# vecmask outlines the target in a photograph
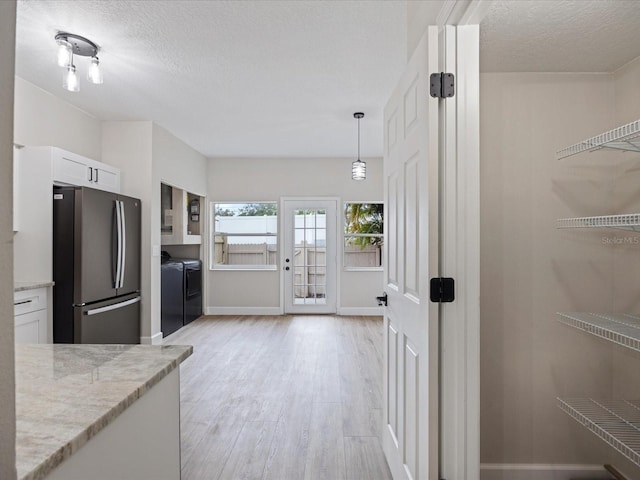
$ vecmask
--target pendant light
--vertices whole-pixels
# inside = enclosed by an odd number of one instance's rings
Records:
[[[79,82],[76,73],[76,67],[72,63],[67,66],[67,71],[63,77],[63,88],[71,92],[79,92]]]
[[[366,180],[366,163],[360,160],[360,119],[364,117],[364,113],[360,112],[357,112],[352,115],[358,120],[358,153],[357,160],[352,163],[352,180]]]
[[[74,55],[79,56],[91,57],[91,63],[87,73],[87,79],[94,84],[103,84],[103,78],[98,57],[99,47],[92,41],[84,37],[75,34],[64,32],[60,32],[54,36],[58,46],[58,65],[65,68],[66,70],[63,76],[63,88],[71,92],[77,92],[80,90],[79,81],[74,63]]]
[[[102,73],[99,67],[99,60],[97,56],[92,57],[90,66],[87,74],[87,78],[91,83],[96,84],[103,84],[103,78]]]
[[[58,66],[62,67],[66,67],[72,63],[71,57],[72,53],[72,47],[69,42],[62,38],[57,38],[58,51],[57,54],[57,62]]]

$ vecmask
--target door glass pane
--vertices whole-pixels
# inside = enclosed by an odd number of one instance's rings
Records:
[[[301,305],[309,305],[326,304],[326,209],[301,209],[294,211],[294,232],[295,244],[294,249],[295,267],[293,287],[294,304]]]

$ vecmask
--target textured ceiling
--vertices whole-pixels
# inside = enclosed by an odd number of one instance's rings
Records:
[[[382,155],[382,109],[405,65],[407,37],[407,10],[405,1],[232,1],[18,0],[16,74],[103,120],[152,120],[208,157],[354,157],[357,146],[357,124],[351,114],[363,110],[361,148],[363,157]],[[481,71],[611,72],[640,55],[640,0],[494,0],[481,26]],[[105,80],[102,86],[90,85],[84,78],[89,59],[76,58],[82,89],[77,95],[61,89],[62,70],[55,63],[55,34],[59,29],[89,37],[102,47],[100,54]]]
[[[16,74],[102,120],[153,120],[206,156],[226,157],[354,157],[357,149],[357,123],[352,113],[362,110],[366,115],[361,121],[361,156],[379,156],[382,152],[382,109],[404,67],[406,56],[406,3],[394,1],[66,1],[23,0],[18,2]],[[88,37],[102,47],[99,55],[104,74],[104,84],[96,87],[85,80],[88,57],[75,57],[82,91],[70,94],[61,88],[63,70],[55,64],[55,32],[66,31]]]
[[[611,72],[640,55],[640,0],[495,0],[481,24],[480,70],[487,72]]]

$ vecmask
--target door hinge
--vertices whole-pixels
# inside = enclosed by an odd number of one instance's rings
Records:
[[[455,298],[454,287],[455,287],[453,278],[443,277],[439,277],[430,279],[430,301],[437,303],[446,303],[453,302]]]
[[[455,93],[455,81],[454,74],[441,72],[442,73],[435,73],[430,75],[430,96],[436,98],[446,98],[453,97]]]

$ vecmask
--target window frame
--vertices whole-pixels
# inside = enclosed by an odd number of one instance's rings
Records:
[[[346,231],[346,223],[345,212],[348,204],[374,204],[382,206],[382,218],[384,224],[384,218],[386,211],[386,207],[383,201],[345,201],[342,202],[342,248],[342,267],[343,271],[362,271],[366,272],[377,271],[384,271],[384,242],[386,241],[385,237],[384,228],[382,233],[371,234],[371,233],[364,234],[348,233]],[[382,239],[382,244],[380,254],[380,266],[373,266],[369,267],[363,266],[348,266],[345,261],[345,250],[347,238],[355,238],[369,237]]]
[[[215,201],[210,201],[210,218],[209,239],[210,243],[209,252],[209,271],[277,271],[279,266],[280,246],[279,230],[280,214],[280,207],[278,201],[263,200],[255,201],[226,201],[219,200]],[[272,204],[276,210],[275,232],[228,233],[216,231],[216,205],[249,205],[251,204]],[[215,263],[215,259],[216,237],[272,237],[276,239],[275,264],[219,264]]]

